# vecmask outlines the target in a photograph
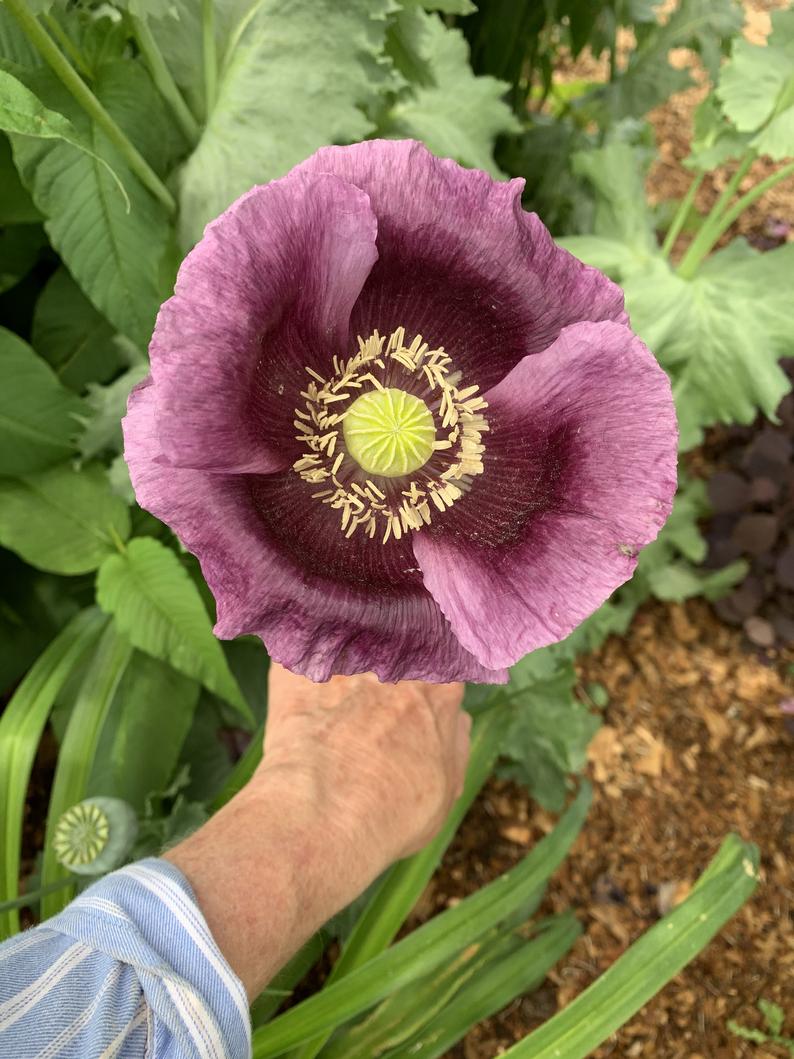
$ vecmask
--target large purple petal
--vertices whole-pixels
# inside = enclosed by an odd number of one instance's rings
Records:
[[[452,160],[436,158],[418,142],[374,140],[347,147],[323,147],[293,172],[334,174],[366,191],[378,220],[378,257],[355,307],[351,322],[351,340],[377,329],[384,334],[404,325],[410,337],[420,332],[432,346],[443,345],[463,374],[465,385],[478,384],[483,391],[499,382],[524,356],[547,349],[564,326],[583,320],[626,320],[621,290],[601,273],[586,266],[555,244],[537,215],[522,211],[520,197],[524,181],[496,182],[484,172],[462,168]]]
[[[294,490],[286,476],[231,475],[170,466],[162,455],[155,404],[156,386],[149,379],[133,391],[124,423],[125,454],[139,503],[168,524],[199,560],[218,607],[216,633],[224,639],[251,632],[262,637],[272,657],[292,670],[319,681],[336,674],[374,671],[381,680],[418,679],[437,681],[470,680],[493,683],[506,681],[505,670],[484,667],[458,643],[435,601],[423,587],[409,548],[372,548],[363,560],[363,533],[346,541],[336,525],[331,536],[323,519],[326,509],[315,500],[310,510],[300,501],[310,493],[295,475]]]
[[[150,349],[161,443],[170,463],[180,466],[242,472],[266,472],[287,466],[294,457],[292,413],[307,382],[306,364],[328,369],[335,353],[347,354],[350,311],[376,258],[376,221],[366,193],[332,175],[297,173],[250,191],[207,227],[204,237],[181,265],[174,296],[161,307]]]
[[[633,574],[638,551],[655,537],[669,513],[676,484],[676,422],[669,381],[646,347],[623,324],[582,323],[566,329],[548,351],[520,362],[503,382],[486,394],[491,432],[485,436],[484,472],[473,480],[471,491],[429,527],[414,535],[413,546],[428,589],[439,603],[461,643],[488,667],[508,666],[528,652],[563,638]]]

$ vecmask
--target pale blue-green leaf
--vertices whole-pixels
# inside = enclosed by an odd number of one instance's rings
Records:
[[[83,459],[89,459],[111,451],[115,456],[121,453],[123,445],[121,420],[126,411],[129,394],[133,387],[143,380],[148,373],[148,365],[134,365],[111,383],[105,386],[89,384],[85,402],[86,409],[80,419],[80,427],[77,438],[77,446]]]
[[[622,242],[632,251],[638,263],[652,258],[657,252],[657,243],[644,192],[644,174],[639,152],[628,144],[616,141],[596,150],[576,152],[572,157],[572,167],[575,173],[585,178],[593,187],[597,195],[592,234]]]
[[[333,0],[295,0],[287,6],[279,0],[260,0],[241,31],[230,33],[234,46],[225,60],[218,88],[218,99],[200,141],[180,173],[181,236],[185,247],[198,240],[205,224],[252,186],[280,176],[323,144],[359,140],[373,130],[364,110],[377,99],[379,88],[373,81],[373,70],[382,47],[391,0],[348,0],[342,5]]]
[[[585,263],[599,269],[617,281],[634,271],[643,258],[639,258],[629,245],[620,240],[596,235],[572,235],[558,238],[556,242]]]
[[[411,39],[418,50],[416,58],[430,70],[433,84],[411,84],[382,119],[380,131],[384,136],[421,138],[435,154],[454,158],[462,163],[501,175],[493,159],[494,141],[499,134],[521,131],[517,120],[503,98],[508,86],[492,77],[475,75],[471,69],[468,45],[460,29],[447,27],[439,16],[417,8],[405,13],[423,25],[424,33],[414,33]]]
[[[36,474],[17,479],[0,478],[0,544],[12,550],[34,566],[58,574],[81,574],[96,569],[105,558],[115,550],[114,540],[125,540],[130,530],[129,513],[125,504],[111,492],[104,469],[95,465],[76,471],[66,463]]]
[[[100,569],[97,581],[97,602],[107,612],[113,614],[119,627],[138,649],[167,662],[184,675],[198,681],[235,707],[248,720],[251,716],[250,709],[229,668],[219,642],[213,635],[210,620],[196,588],[176,555],[156,539],[140,537],[131,541],[123,553],[110,556]]]
[[[716,94],[722,103],[725,112],[740,132],[755,132],[778,110],[790,107],[794,101],[791,97],[791,87],[794,76],[794,11],[779,11],[772,14],[773,32],[765,45],[752,44],[741,36],[734,39],[730,59],[722,68]]]
[[[22,475],[41,470],[65,459],[75,450],[74,440],[78,425],[77,416],[86,412],[84,403],[60,383],[48,365],[21,339],[6,329],[0,328],[0,451],[0,475]]]

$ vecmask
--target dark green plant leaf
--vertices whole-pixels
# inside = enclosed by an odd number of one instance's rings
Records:
[[[94,305],[124,334],[143,349],[148,345],[157,308],[168,292],[159,271],[169,237],[169,220],[162,205],[133,177],[120,154],[100,130],[95,129],[48,70],[28,78],[43,100],[68,116],[77,130],[120,175],[129,194],[131,208],[128,212],[105,167],[68,144],[13,137],[14,157],[23,180],[40,211],[46,216],[45,229],[68,269]],[[127,60],[100,67],[93,86],[97,96],[132,141],[155,163],[164,150],[163,143],[153,144],[156,135],[167,144],[172,134],[164,116],[164,107],[141,64]]]
[[[219,642],[213,635],[210,620],[195,586],[177,557],[171,550],[152,538],[140,537],[131,541],[123,553],[110,556],[101,566],[97,581],[97,602],[107,612],[113,614],[119,627],[137,648],[169,663],[181,673],[203,684],[237,709],[246,720],[251,720],[251,712],[229,668]]]
[[[94,465],[77,471],[66,463],[20,479],[0,478],[0,542],[39,569],[62,574],[79,574],[93,571],[116,547],[115,541],[125,541],[130,529],[129,513],[125,503],[111,493],[104,468]]]
[[[78,397],[62,386],[47,364],[24,342],[10,331],[0,328],[0,375],[2,382],[0,389],[0,475],[23,475],[44,469],[62,461],[75,451],[74,439],[77,432],[78,416],[86,413],[85,405]]]
[[[0,200],[0,225],[32,224],[43,219],[21,182],[13,161],[11,148],[8,138],[5,134],[0,134],[0,186],[4,190]]]
[[[82,392],[89,382],[105,382],[114,377],[125,362],[120,346],[114,342],[114,330],[85,296],[64,267],[54,273],[45,286],[36,304],[32,328],[32,345],[50,364],[63,383],[78,392]]]
[[[43,229],[40,224],[16,224],[5,228],[0,228],[0,294],[12,288],[31,271],[37,262],[47,242]]]
[[[200,686],[160,660],[137,650],[133,655],[118,688],[103,732],[99,749],[87,788],[90,794],[108,795],[122,799],[142,811],[148,794],[165,789],[172,777],[198,701]]]

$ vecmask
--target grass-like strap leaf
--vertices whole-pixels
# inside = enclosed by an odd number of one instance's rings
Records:
[[[80,612],[58,635],[35,662],[20,684],[0,717],[0,866],[0,901],[14,901],[18,896],[21,839],[26,796],[32,765],[41,735],[57,695],[77,663],[95,642],[107,620],[96,608]],[[0,912],[0,941],[20,929],[18,910],[14,908]]]
[[[154,538],[142,537],[130,542],[125,552],[108,558],[100,569],[97,582],[97,600],[104,610],[114,615],[118,626],[137,648],[170,664],[181,673],[198,681],[237,709],[246,720],[252,720],[250,709],[228,665],[219,642],[213,635],[210,621],[197,589],[175,554]]]
[[[43,139],[61,140],[80,150],[105,169],[115,183],[122,197],[126,211],[130,212],[130,199],[119,176],[105,159],[96,154],[90,145],[65,116],[44,106],[37,96],[9,72],[0,69],[0,129],[8,133],[16,133]]]
[[[61,817],[70,807],[83,800],[89,793],[87,785],[99,743],[101,731],[120,681],[132,655],[132,644],[110,623],[104,631],[78,691],[61,745],[48,810],[40,883],[45,888],[68,876],[68,871],[58,863],[53,846],[54,832]],[[41,904],[42,919],[57,914],[73,896],[72,888],[68,887],[43,896]]]
[[[114,540],[126,540],[130,531],[129,511],[125,503],[111,492],[105,469],[98,465],[87,466],[78,471],[68,464],[61,465],[18,479],[0,478],[0,542],[37,568],[58,574],[73,575],[89,572],[97,568],[105,557],[115,550]]]
[[[535,938],[505,952],[496,951],[477,974],[469,979],[451,1001],[441,1011],[401,1045],[388,1053],[388,1059],[435,1059],[442,1056],[476,1024],[506,1007],[515,998],[540,986],[549,970],[568,952],[582,930],[573,912],[567,912],[546,922]]]
[[[347,1021],[371,1007],[390,993],[430,973],[522,906],[552,874],[564,857],[579,831],[588,810],[591,794],[589,786],[584,785],[575,800],[560,820],[556,828],[537,845],[518,866],[424,925],[390,948],[329,987],[280,1016],[254,1034],[252,1059],[268,1059]]]
[[[48,365],[23,341],[10,331],[0,327],[0,374],[3,384],[0,390],[0,475],[21,475],[39,471],[65,459],[75,450],[73,439],[77,431],[76,417],[89,411],[81,399],[63,387]]]
[[[514,1059],[583,1059],[635,1013],[696,955],[752,894],[758,882],[758,848],[730,834],[688,898],[629,948],[606,972],[564,1009],[505,1054]]]

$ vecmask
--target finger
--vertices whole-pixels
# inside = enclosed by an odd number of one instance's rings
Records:
[[[465,685],[461,683],[451,683],[436,685],[424,684],[425,696],[438,721],[440,731],[448,738],[453,738],[462,704]]]

